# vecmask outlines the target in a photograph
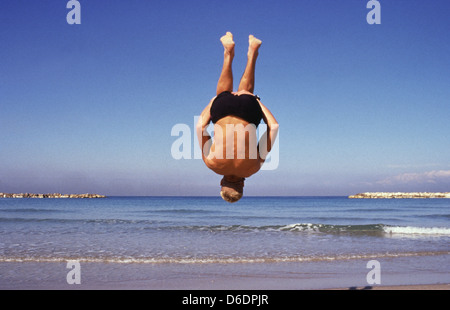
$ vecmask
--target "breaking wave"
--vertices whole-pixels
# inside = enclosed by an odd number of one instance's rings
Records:
[[[396,226],[381,224],[353,225],[338,225],[324,224],[302,223],[294,223],[296,224],[282,225],[252,226],[240,225],[232,225],[228,226],[224,225],[208,226],[193,226],[183,227],[186,229],[217,232],[222,231],[251,232],[258,232],[262,231],[267,232],[295,232],[318,233],[338,234],[371,235],[377,235],[382,236],[387,235],[436,236],[450,236],[450,228],[442,227],[425,227],[403,226]]]

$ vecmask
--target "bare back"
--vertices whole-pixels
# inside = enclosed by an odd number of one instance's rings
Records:
[[[248,177],[259,171],[263,163],[258,151],[258,145],[255,125],[249,123],[244,120],[234,116],[228,116],[219,120],[214,127],[214,140],[211,146],[209,154],[203,157],[205,164],[213,171],[221,175],[233,175],[241,177]]]

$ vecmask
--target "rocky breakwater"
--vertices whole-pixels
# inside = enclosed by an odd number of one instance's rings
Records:
[[[21,193],[0,193],[0,198],[106,198],[106,196],[95,194],[88,194],[90,193],[82,194],[62,194],[58,193],[46,194]]]
[[[425,192],[367,192],[365,193],[361,193],[354,195],[349,196],[348,198],[356,199],[360,198],[361,199],[383,199],[404,198],[415,198],[419,199],[432,198],[450,198],[450,192],[439,193]]]

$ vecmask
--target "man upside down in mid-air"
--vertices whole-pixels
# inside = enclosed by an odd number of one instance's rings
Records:
[[[232,64],[235,44],[231,33],[227,32],[220,40],[224,48],[224,59],[222,71],[217,86],[216,95],[202,112],[197,125],[197,132],[202,152],[202,157],[207,167],[223,177],[221,181],[221,197],[228,202],[237,202],[243,195],[244,180],[259,171],[272,147],[277,135],[279,126],[273,115],[261,102],[259,98],[253,94],[255,81],[255,67],[259,49],[262,42],[251,34],[249,38],[248,61],[237,92],[233,92],[233,81]],[[267,125],[267,130],[256,146],[256,129],[262,119]],[[206,129],[211,121],[214,125],[214,142]]]

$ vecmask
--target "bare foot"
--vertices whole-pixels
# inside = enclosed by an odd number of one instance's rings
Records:
[[[262,41],[256,38],[252,35],[249,35],[249,55],[253,53],[257,53],[262,43]]]
[[[233,36],[231,32],[227,32],[225,35],[220,38],[220,40],[222,43],[224,47],[225,51],[225,53],[227,53],[232,56],[234,55],[234,51],[235,43],[233,40]]]

